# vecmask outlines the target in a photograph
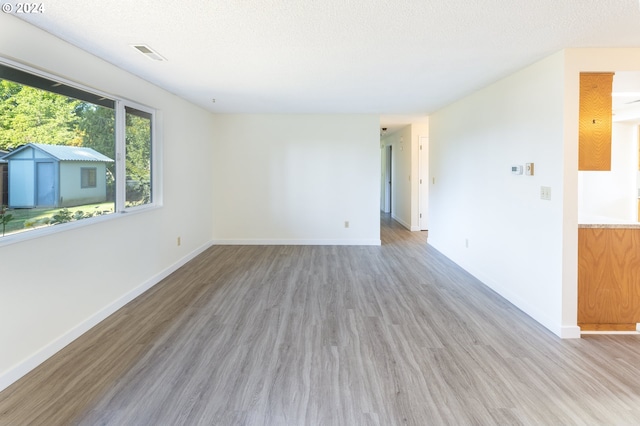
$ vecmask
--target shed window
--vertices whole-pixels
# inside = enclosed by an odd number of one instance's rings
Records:
[[[97,168],[81,168],[81,188],[95,188],[97,185],[97,178],[96,180],[97,172]]]

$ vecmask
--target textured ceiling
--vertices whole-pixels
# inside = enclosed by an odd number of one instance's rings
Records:
[[[640,8],[638,0],[321,0],[314,1],[286,0],[56,0],[45,4],[45,13],[17,16],[110,62],[214,112],[227,113],[374,113],[384,115],[409,116],[424,115],[565,47],[613,47],[640,46]],[[140,43],[149,45],[166,58],[168,62],[152,62],[129,46]]]

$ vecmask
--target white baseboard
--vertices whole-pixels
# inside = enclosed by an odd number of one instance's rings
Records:
[[[581,331],[579,326],[562,326],[560,329],[559,337],[563,339],[569,339],[580,338],[581,336]]]
[[[211,246],[213,242],[208,242],[185,256],[167,268],[152,277],[137,287],[126,293],[85,320],[66,332],[61,336],[43,347],[31,356],[19,363],[0,375],[0,392],[15,382],[83,334],[131,301],[158,283],[181,267]]]
[[[398,217],[392,214],[391,216],[393,220],[394,220],[402,225],[402,226],[411,231],[413,231],[413,230],[410,225]]]
[[[430,244],[437,250],[480,281],[481,283],[494,291],[537,322],[562,339],[566,339],[581,338],[580,328],[577,326],[564,326],[557,323],[554,318],[549,317],[547,312],[542,311],[538,306],[533,305],[527,300],[519,295],[512,292],[508,285],[495,281],[492,277],[485,274],[460,258],[457,259],[449,253],[436,241],[431,240]]]
[[[213,244],[218,245],[318,245],[322,246],[331,245],[360,246],[377,246],[381,245],[381,239],[291,239],[260,239],[256,240],[250,239],[245,240],[241,239],[222,239],[220,240],[213,240]]]

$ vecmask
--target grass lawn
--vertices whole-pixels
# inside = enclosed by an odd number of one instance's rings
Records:
[[[30,227],[36,227],[47,226],[43,220],[47,218],[51,218],[65,208],[35,208],[13,209],[7,209],[6,214],[11,214],[14,218],[6,225],[5,234],[21,231],[30,226],[25,226],[25,222],[35,224]],[[86,214],[90,214],[94,215],[99,212],[103,214],[114,212],[114,202],[105,202],[107,203],[90,204],[66,208],[72,215],[76,212],[80,211]],[[2,234],[2,229],[0,224],[0,237]]]

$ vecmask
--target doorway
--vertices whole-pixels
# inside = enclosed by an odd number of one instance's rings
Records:
[[[392,210],[392,146],[390,145],[385,148],[385,159],[384,182],[384,213],[390,214]]]

